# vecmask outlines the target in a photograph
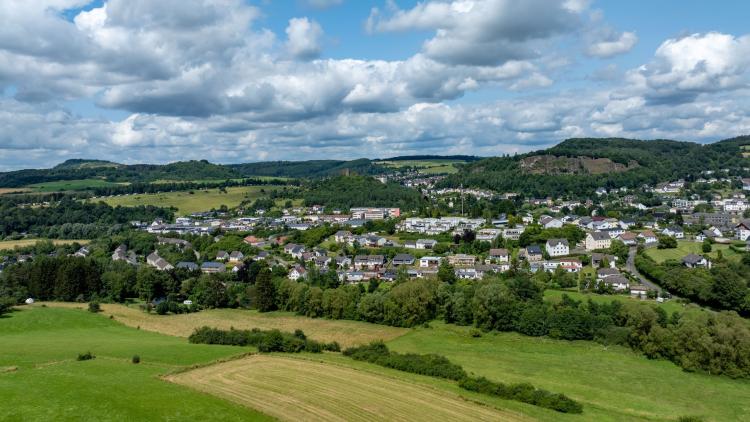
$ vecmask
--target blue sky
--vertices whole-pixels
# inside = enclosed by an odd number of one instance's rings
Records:
[[[707,142],[750,133],[749,75],[750,41],[743,18],[750,16],[750,3],[681,1],[488,0],[362,1],[340,0],[162,0],[41,0],[33,2],[11,2],[0,5],[0,126],[0,170],[50,166],[69,158],[85,157],[127,162],[164,162],[205,158],[220,163],[284,159],[383,157],[401,154],[471,154],[484,156],[523,152],[548,146],[572,136],[662,138]]]

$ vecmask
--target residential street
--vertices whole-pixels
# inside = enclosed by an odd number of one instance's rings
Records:
[[[657,285],[647,279],[639,273],[634,263],[635,256],[637,251],[637,247],[630,247],[628,257],[626,264],[626,269],[632,274],[639,279],[641,283],[648,288],[656,290],[661,290],[661,288]]]

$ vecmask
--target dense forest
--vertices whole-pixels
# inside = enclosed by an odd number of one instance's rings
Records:
[[[374,178],[362,176],[339,176],[327,179],[311,182],[310,187],[302,194],[306,205],[322,205],[332,208],[338,208],[344,210],[358,206],[385,207],[397,207],[408,210],[417,209],[425,202],[418,191],[404,187],[396,183],[382,183]]]
[[[351,161],[333,160],[286,161],[263,162],[229,165],[229,167],[235,170],[244,177],[255,176],[266,176],[300,178],[319,178],[344,174],[349,174],[372,175],[385,173],[387,169],[381,166],[376,165],[371,161],[367,159],[360,159]]]
[[[99,178],[112,182],[125,182],[190,181],[212,179],[232,179],[241,177],[237,172],[226,166],[212,164],[205,160],[197,161],[176,162],[164,165],[139,164],[133,165],[85,165],[92,162],[87,160],[69,160],[51,169],[31,169],[0,173],[0,187],[14,188],[39,183],[45,183],[54,181]],[[92,163],[101,163],[96,160]]]
[[[709,170],[736,169],[738,173],[741,168],[750,166],[750,161],[742,156],[740,146],[750,145],[750,137],[739,137],[711,144],[702,145],[694,143],[665,140],[646,141],[626,139],[569,139],[549,149],[510,157],[497,157],[484,159],[461,167],[459,173],[448,177],[439,185],[449,187],[464,186],[495,190],[501,192],[512,191],[535,197],[552,196],[561,197],[567,195],[591,196],[596,188],[637,187],[647,184],[652,185],[681,178],[689,180],[699,177],[701,172]],[[619,165],[623,171],[607,171],[593,174],[582,168],[556,168],[552,171],[529,171],[528,167],[524,167],[525,160],[545,156],[574,158],[579,157],[606,158],[615,166]]]

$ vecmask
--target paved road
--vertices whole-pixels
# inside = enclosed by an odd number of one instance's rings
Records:
[[[647,279],[639,273],[634,263],[635,256],[637,251],[637,247],[630,247],[628,258],[626,264],[626,269],[632,274],[639,279],[641,283],[649,289],[658,290],[662,290],[660,287]]]

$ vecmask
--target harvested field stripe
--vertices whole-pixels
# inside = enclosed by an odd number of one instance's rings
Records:
[[[239,329],[247,329],[258,328],[263,330],[276,329],[288,332],[301,328],[309,338],[323,342],[338,342],[343,348],[370,343],[376,340],[389,341],[409,332],[409,329],[385,326],[356,321],[319,319],[314,319],[283,312],[261,313],[257,311],[234,309],[221,309],[205,310],[197,313],[161,316],[153,314],[148,314],[139,309],[118,304],[101,304],[102,315],[107,316],[112,315],[114,320],[128,326],[174,336],[187,337],[197,328],[208,326],[213,328],[226,329],[233,327]],[[85,304],[76,303],[46,302],[45,306],[85,309]],[[41,302],[33,306],[42,306]]]
[[[371,421],[379,420],[400,421],[437,421],[441,420],[462,421],[530,420],[530,418],[475,403],[450,393],[366,371],[304,359],[264,355],[254,355],[246,358],[227,362],[165,377],[169,381],[197,389],[255,409],[282,420]]]

